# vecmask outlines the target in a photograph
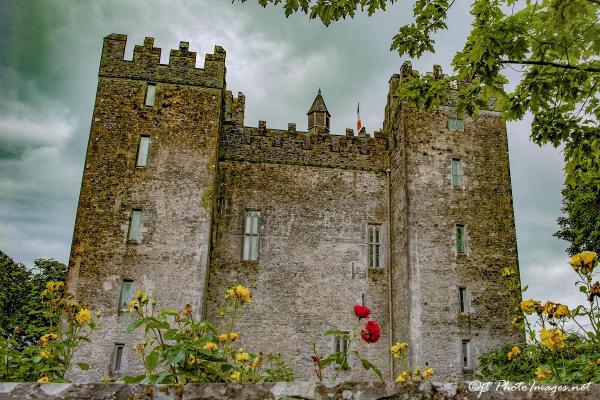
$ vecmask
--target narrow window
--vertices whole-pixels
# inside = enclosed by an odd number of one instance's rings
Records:
[[[462,361],[463,369],[470,369],[471,367],[471,344],[470,340],[462,340]]]
[[[150,84],[150,82],[147,86],[147,88],[145,100],[145,105],[148,106],[154,106],[155,102],[156,86],[155,84]]]
[[[122,309],[127,309],[130,302],[133,296],[133,281],[131,280],[124,279],[122,282],[121,287],[119,303],[119,308]]]
[[[462,179],[462,171],[461,160],[459,159],[452,159],[451,165],[452,173],[452,181],[453,187],[457,188],[461,188],[463,186]]]
[[[149,148],[150,141],[150,137],[148,136],[141,136],[140,139],[138,149],[138,153],[137,158],[136,167],[146,167],[147,163]]]
[[[128,241],[132,241],[135,242],[139,241],[140,234],[141,216],[141,209],[133,209],[131,212],[129,228],[128,237]]]
[[[245,218],[244,237],[243,244],[243,261],[254,261],[258,260],[258,243],[259,237],[258,232],[260,213],[259,211],[253,211],[247,210]]]
[[[368,225],[368,268],[380,268],[380,225]]]
[[[344,335],[338,334],[337,333],[334,337],[334,351],[337,352],[346,352],[348,349],[348,337]],[[345,333],[349,335],[351,331],[344,331]]]
[[[448,121],[448,128],[449,130],[458,131],[464,131],[464,121],[463,119],[449,118]]]
[[[118,372],[122,370],[123,365],[122,364],[123,358],[124,344],[117,343],[114,348],[113,365],[112,364],[113,370],[114,372]]]
[[[465,226],[463,225],[456,225],[456,248],[458,253],[463,254],[466,252],[465,235]]]
[[[470,312],[470,298],[469,293],[465,287],[459,287],[459,301],[460,307],[459,309],[460,313],[465,313]]]
[[[363,292],[361,295],[361,304],[362,306],[366,306],[366,300],[365,295]]]

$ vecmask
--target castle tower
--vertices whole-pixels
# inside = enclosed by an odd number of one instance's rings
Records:
[[[146,38],[143,45],[135,45],[133,61],[124,60],[127,35],[112,34],[105,37],[100,64],[97,89],[70,258],[67,288],[79,301],[101,312],[100,330],[77,356],[92,366],[83,379],[97,380],[103,377],[138,372],[143,366],[131,346],[141,341],[141,332],[127,333],[127,326],[135,319],[126,309],[136,290],[147,292],[158,299],[157,307],[178,309],[190,302],[198,315],[204,302],[213,209],[213,197],[217,167],[217,150],[221,126],[225,81],[225,51],[219,47],[205,58],[203,69],[196,68],[196,53],[189,51],[187,42],[181,42],[179,49],[171,50],[168,65],[160,64],[161,49],[153,47],[153,38]]]
[[[523,333],[510,326],[515,303],[520,299],[511,298],[500,276],[503,267],[518,267],[517,250],[512,202],[506,126],[499,111],[494,110],[492,102],[480,112],[477,119],[457,115],[453,102],[454,93],[450,93],[450,100],[437,110],[425,111],[407,105],[397,94],[398,85],[418,73],[406,62],[398,73],[391,78],[383,130],[389,139],[391,216],[392,236],[391,246],[393,291],[394,335],[396,340],[409,342],[411,346],[410,360],[412,366],[432,367],[442,379],[464,379],[470,377],[477,366],[477,357],[506,343],[518,343],[524,340]],[[441,67],[434,66],[433,77],[442,77]]]
[[[319,87],[318,93],[313,102],[312,105],[307,113],[308,119],[308,128],[309,132],[324,132],[328,133],[330,128],[330,119],[331,115],[328,111],[321,93],[321,89]]]

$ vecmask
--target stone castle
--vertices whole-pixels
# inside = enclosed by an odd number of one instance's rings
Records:
[[[410,366],[433,367],[439,379],[465,379],[477,368],[477,356],[495,347],[523,339],[523,333],[512,329],[505,310],[518,299],[509,297],[498,272],[505,266],[518,266],[505,122],[491,104],[474,119],[457,116],[451,102],[432,112],[408,107],[396,93],[402,79],[415,73],[407,62],[391,79],[382,129],[372,135],[347,129],[343,136],[329,133],[330,114],[320,92],[308,113],[308,131],[301,131],[291,122],[286,129],[271,129],[261,120],[256,128],[244,125],[244,94],[234,97],[226,86],[225,51],[219,46],[204,58],[204,69],[196,68],[196,54],[182,41],[178,50],[171,50],[168,66],[160,63],[160,51],[149,37],[134,49],[133,60],[124,60],[127,35],[111,34],[104,38],[96,96],[69,265],[68,291],[103,314],[100,332],[79,354],[92,367],[81,380],[136,373],[142,365],[132,346],[141,341],[140,332],[127,333],[127,326],[136,318],[125,310],[134,291],[142,289],[158,299],[158,307],[179,309],[190,302],[197,317],[215,321],[226,289],[240,282],[251,289],[253,298],[238,326],[243,347],[255,352],[280,353],[302,379],[312,378],[311,348],[314,340],[321,355],[334,351],[340,339],[322,334],[329,329],[351,329],[356,324],[352,309],[355,303],[368,305],[383,331],[379,342],[368,346],[367,356],[389,378],[400,372],[388,349],[393,342],[410,342]],[[354,377],[361,377],[360,367],[353,369]],[[433,76],[442,75],[436,66]]]

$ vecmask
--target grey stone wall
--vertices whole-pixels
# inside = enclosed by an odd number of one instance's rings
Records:
[[[358,324],[351,308],[361,301],[361,294],[365,294],[366,304],[373,309],[372,317],[380,323],[383,335],[378,343],[367,345],[366,355],[386,373],[388,368],[387,277],[386,258],[387,204],[387,183],[385,173],[366,171],[279,164],[221,161],[219,169],[219,203],[224,205],[215,216],[214,238],[209,276],[207,314],[210,319],[216,319],[226,289],[239,282],[251,288],[254,299],[245,309],[245,316],[238,322],[242,347],[255,352],[282,353],[300,376],[306,378],[314,377],[310,356],[313,341],[317,343],[317,349],[321,356],[333,352],[333,336],[322,336],[329,329],[354,329]],[[245,209],[260,210],[259,260],[255,262],[241,261]],[[370,222],[382,225],[382,268],[367,269],[367,226]],[[358,374],[363,367],[355,365]]]
[[[532,400],[551,399],[572,400],[595,399],[600,398],[600,385],[578,385],[562,387],[555,385],[542,385],[532,391],[526,386],[513,390],[492,384],[486,391],[469,390],[468,383],[455,384],[433,383],[390,385],[372,382],[350,382],[334,386],[328,386],[311,382],[292,382],[286,383],[240,384],[188,384],[184,386],[170,385],[155,385],[151,386],[118,384],[72,384],[0,383],[0,400],[19,400],[27,398],[33,400],[66,400],[77,399],[102,400],[106,399],[127,400],[230,400],[291,400],[295,399],[316,400],[410,400],[433,399],[490,400],[501,399]]]

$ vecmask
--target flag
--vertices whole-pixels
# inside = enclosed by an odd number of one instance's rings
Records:
[[[357,111],[357,130],[359,133],[362,128],[362,123],[360,117],[359,104],[358,102]]]

